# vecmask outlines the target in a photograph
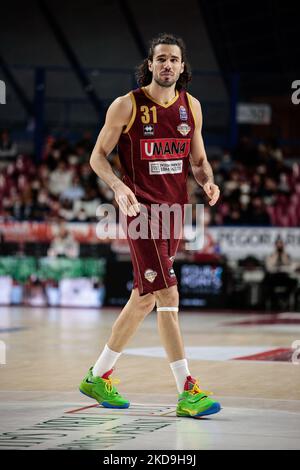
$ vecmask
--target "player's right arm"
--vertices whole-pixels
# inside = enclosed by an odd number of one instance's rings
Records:
[[[132,102],[128,93],[127,95],[117,98],[110,106],[107,112],[105,123],[99,134],[90,159],[90,165],[95,172],[114,192],[115,198],[121,210],[125,215],[134,216],[139,212],[139,204],[134,194],[129,187],[122,182],[114,173],[110,164],[107,158],[117,144],[124,128],[129,123],[132,113]]]

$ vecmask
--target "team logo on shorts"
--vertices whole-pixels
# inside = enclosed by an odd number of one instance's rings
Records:
[[[143,126],[143,132],[144,136],[154,136],[154,126],[150,124],[148,124]]]
[[[169,273],[170,277],[175,277],[175,272],[173,268],[169,268]]]
[[[190,133],[191,128],[188,124],[184,123],[181,123],[181,124],[177,126],[177,130],[184,136],[188,135],[189,131]]]
[[[180,106],[179,109],[180,120],[185,121],[189,120],[188,119],[187,112],[184,106]]]
[[[151,269],[147,269],[144,274],[145,279],[152,283],[153,283],[157,275],[157,272]]]

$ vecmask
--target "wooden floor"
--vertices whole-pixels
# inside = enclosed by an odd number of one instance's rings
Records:
[[[172,374],[159,340],[154,312],[147,318],[117,363],[114,376],[120,378],[119,391],[131,401],[132,405],[128,410],[106,410],[78,392],[78,385],[90,366],[95,362],[109,335],[112,324],[118,314],[117,310],[0,307],[0,339],[6,348],[6,364],[0,365],[0,448],[29,449],[69,448],[100,449],[163,449],[300,448],[300,364],[291,362],[292,344],[298,340],[300,346],[300,313],[283,313],[278,315],[190,312],[180,312],[180,319],[191,375],[199,377],[201,388],[212,391],[223,407],[221,412],[205,419],[176,418],[175,411],[177,392]]]

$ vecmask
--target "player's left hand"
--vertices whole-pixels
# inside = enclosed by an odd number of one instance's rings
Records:
[[[220,195],[220,191],[218,186],[215,184],[211,182],[207,182],[203,187],[203,189],[209,198],[210,199],[209,204],[211,206],[215,205],[218,200]]]

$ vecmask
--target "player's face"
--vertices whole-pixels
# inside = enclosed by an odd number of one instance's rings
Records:
[[[181,51],[178,45],[170,45],[160,44],[155,47],[153,57],[153,61],[148,62],[149,69],[152,73],[154,81],[159,85],[163,87],[171,87],[176,83],[184,69],[184,62],[182,62]]]

